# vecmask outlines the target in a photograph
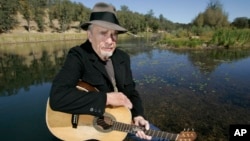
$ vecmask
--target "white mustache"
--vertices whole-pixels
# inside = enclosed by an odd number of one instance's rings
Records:
[[[103,42],[102,42],[98,45],[102,48],[114,48],[115,44],[111,44],[111,45],[107,43]]]

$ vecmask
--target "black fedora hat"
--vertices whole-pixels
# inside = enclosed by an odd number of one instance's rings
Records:
[[[87,30],[89,25],[92,24],[93,24],[110,29],[118,31],[119,34],[127,32],[127,30],[121,26],[120,25],[116,16],[116,10],[114,6],[106,4],[106,3],[101,2],[96,4],[95,5],[92,10],[89,21],[81,25],[81,27],[83,30]]]

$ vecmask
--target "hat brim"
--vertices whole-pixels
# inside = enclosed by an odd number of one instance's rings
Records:
[[[81,27],[83,30],[87,30],[89,25],[92,24],[93,24],[106,28],[111,29],[119,32],[117,33],[119,34],[126,33],[127,31],[126,29],[116,24],[104,21],[98,20],[92,20],[94,21],[87,22],[81,25]]]

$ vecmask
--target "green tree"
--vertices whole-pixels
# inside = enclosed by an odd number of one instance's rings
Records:
[[[45,14],[45,10],[47,7],[47,0],[33,0],[33,5],[35,8],[34,13],[35,17],[34,19],[37,24],[39,31],[43,32],[45,29],[45,19],[44,21]]]
[[[55,24],[54,26],[53,21],[55,19],[59,19],[60,8],[60,4],[61,0],[50,0],[50,2],[48,4],[48,10],[49,8],[48,12],[49,22],[50,25],[48,25],[52,28],[55,28]]]
[[[229,26],[228,17],[228,15],[223,11],[223,7],[219,0],[210,0],[206,9],[203,13],[201,13],[193,20],[193,24],[197,26],[203,26],[218,27],[222,27]]]
[[[249,23],[249,19],[246,17],[238,17],[237,19],[236,17],[232,23],[232,25],[238,28],[249,28],[250,27]]]
[[[147,24],[147,28],[152,30],[153,31],[157,31],[159,28],[159,20],[158,19],[154,17],[154,13],[152,9],[151,8],[145,16],[145,20]]]
[[[54,27],[52,20],[57,19],[59,22],[60,28],[60,32],[63,32],[70,28],[70,24],[72,21],[76,21],[79,22],[79,26],[77,27],[80,31],[80,25],[85,22],[88,21],[90,13],[90,9],[86,7],[81,3],[72,2],[68,0],[53,0],[48,7],[49,7],[48,13],[50,22],[50,27]]]
[[[131,32],[135,34],[136,34],[136,33],[141,31],[143,27],[143,16],[142,16],[138,13],[134,13],[131,11],[130,11],[128,7],[124,5],[121,6],[121,11],[118,11],[117,13],[120,24],[130,31]],[[131,20],[132,19],[134,20]]]
[[[59,18],[58,16],[59,20],[58,18],[59,22],[61,31],[64,32],[69,28],[69,24],[70,24],[73,18],[73,14],[75,9],[74,8],[73,6],[72,8],[72,3],[68,0],[62,0],[59,4]]]
[[[16,0],[1,0],[0,3],[0,33],[7,32],[8,32],[16,26],[18,22],[17,21],[15,17],[15,16],[17,12],[17,5],[18,1]]]
[[[31,2],[29,1],[31,0],[20,0],[19,3],[20,8],[20,12],[23,16],[27,23],[27,29],[29,33],[30,31],[30,21],[33,20],[34,16],[34,8]]]
[[[174,23],[170,21],[161,14],[159,16],[159,29],[162,30],[169,31],[173,30],[175,26],[174,27]]]
[[[199,27],[202,27],[204,24],[204,14],[203,13],[199,13],[197,17],[196,18],[195,20],[194,18],[193,24]]]
[[[128,7],[129,6],[123,5],[121,7],[121,11],[126,12],[131,12]]]
[[[35,11],[35,18],[34,19],[37,24],[39,31],[42,32],[45,30],[45,25],[44,27],[45,23],[44,19],[45,13],[43,8],[37,7]]]
[[[83,23],[87,22],[89,19],[90,11],[91,11],[90,9],[85,7],[85,6],[80,3],[76,4],[78,3],[75,3],[73,4],[75,8],[73,9],[75,9],[73,15],[73,19],[71,20],[75,21],[79,21],[79,27],[78,27],[80,31],[80,25]]]

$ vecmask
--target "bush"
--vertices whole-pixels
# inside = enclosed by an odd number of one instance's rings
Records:
[[[215,32],[212,38],[209,43],[214,45],[228,47],[242,47],[246,44],[250,42],[250,29],[220,29],[216,31]]]

